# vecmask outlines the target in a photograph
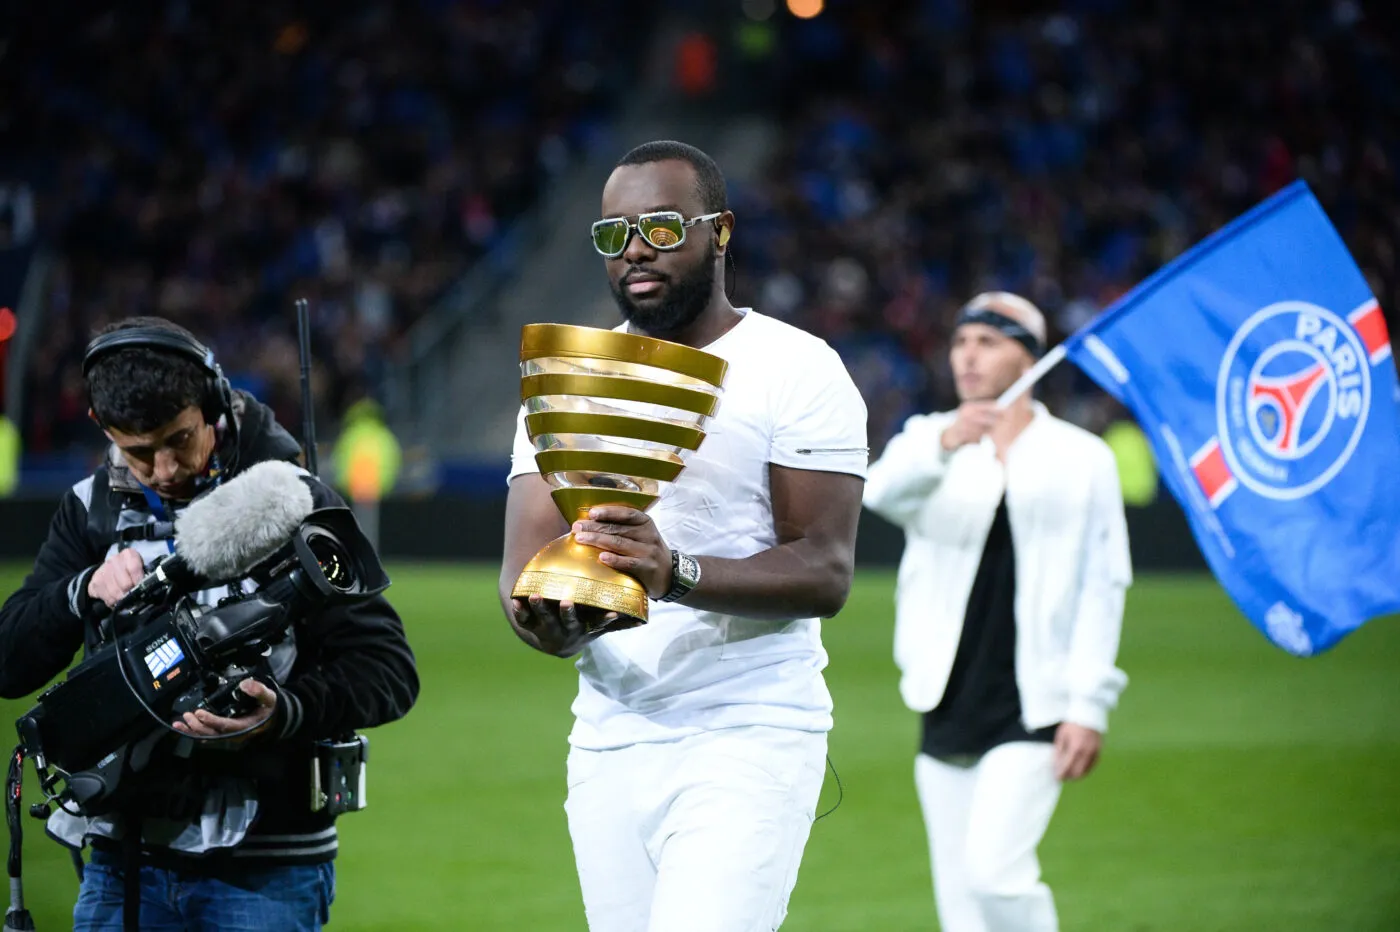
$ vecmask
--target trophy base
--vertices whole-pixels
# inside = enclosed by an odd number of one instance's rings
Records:
[[[642,621],[647,619],[648,598],[645,588],[634,577],[608,567],[598,560],[599,550],[577,542],[571,534],[566,534],[542,548],[524,567],[513,588],[512,597],[521,598],[537,595],[550,600],[568,601],[608,611],[615,611]]]

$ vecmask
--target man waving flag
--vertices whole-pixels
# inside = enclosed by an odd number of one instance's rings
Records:
[[[1307,185],[1298,181],[1211,236],[1155,274],[1062,344],[1064,354],[1135,413],[1163,467],[1164,480],[1182,506],[1213,573],[1249,619],[1276,645],[1303,657],[1326,649],[1371,618],[1400,610],[1400,393],[1384,317],[1362,274]]]

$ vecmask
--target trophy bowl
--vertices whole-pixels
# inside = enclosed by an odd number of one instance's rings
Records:
[[[684,455],[699,448],[705,436],[704,427],[717,410],[728,363],[719,357],[685,345],[614,330],[560,324],[530,324],[521,329],[521,398],[526,410],[526,426],[540,473],[552,487],[551,497],[568,523],[585,518],[593,506],[622,503],[646,512],[685,468]],[[647,620],[648,596],[644,586],[633,577],[599,562],[599,549],[578,543],[570,532],[545,546],[525,565],[512,590],[513,598],[535,595],[616,612],[643,621]]]

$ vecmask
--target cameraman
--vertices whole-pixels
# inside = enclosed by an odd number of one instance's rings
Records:
[[[401,718],[419,692],[415,661],[397,614],[381,595],[368,600],[311,613],[270,655],[275,685],[247,678],[240,687],[256,705],[245,717],[222,718],[201,710],[170,724],[191,739],[166,731],[149,738],[151,762],[123,779],[116,811],[82,819],[59,810],[49,818],[48,833],[75,850],[92,844],[74,913],[75,930],[116,930],[133,926],[130,900],[139,889],[140,926],[165,929],[319,930],[335,893],[334,859],[338,844],[333,817],[310,809],[313,742]],[[84,361],[93,418],[113,442],[102,466],[64,495],[30,576],[0,609],[0,696],[18,699],[38,689],[66,668],[81,645],[91,653],[106,636],[97,617],[141,580],[152,560],[173,550],[174,516],[192,500],[259,461],[297,461],[300,446],[251,394],[231,391],[211,355],[187,330],[160,318],[136,317],[109,326],[90,347]],[[344,504],[337,494],[307,473],[316,508]],[[198,602],[211,605],[229,591],[224,586],[198,594]]]

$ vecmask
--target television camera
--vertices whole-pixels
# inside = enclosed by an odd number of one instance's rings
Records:
[[[91,815],[109,809],[125,774],[143,769],[139,740],[189,711],[203,709],[228,718],[249,713],[254,701],[237,687],[248,676],[273,683],[266,655],[310,611],[327,604],[365,599],[384,590],[390,583],[377,556],[347,507],[314,510],[301,522],[284,546],[230,586],[231,594],[211,606],[200,606],[181,585],[155,585],[133,604],[119,603],[112,617],[114,637],[38,698],[38,704],[17,721],[23,752],[34,760],[46,797],[63,805],[72,803],[80,814]]]

